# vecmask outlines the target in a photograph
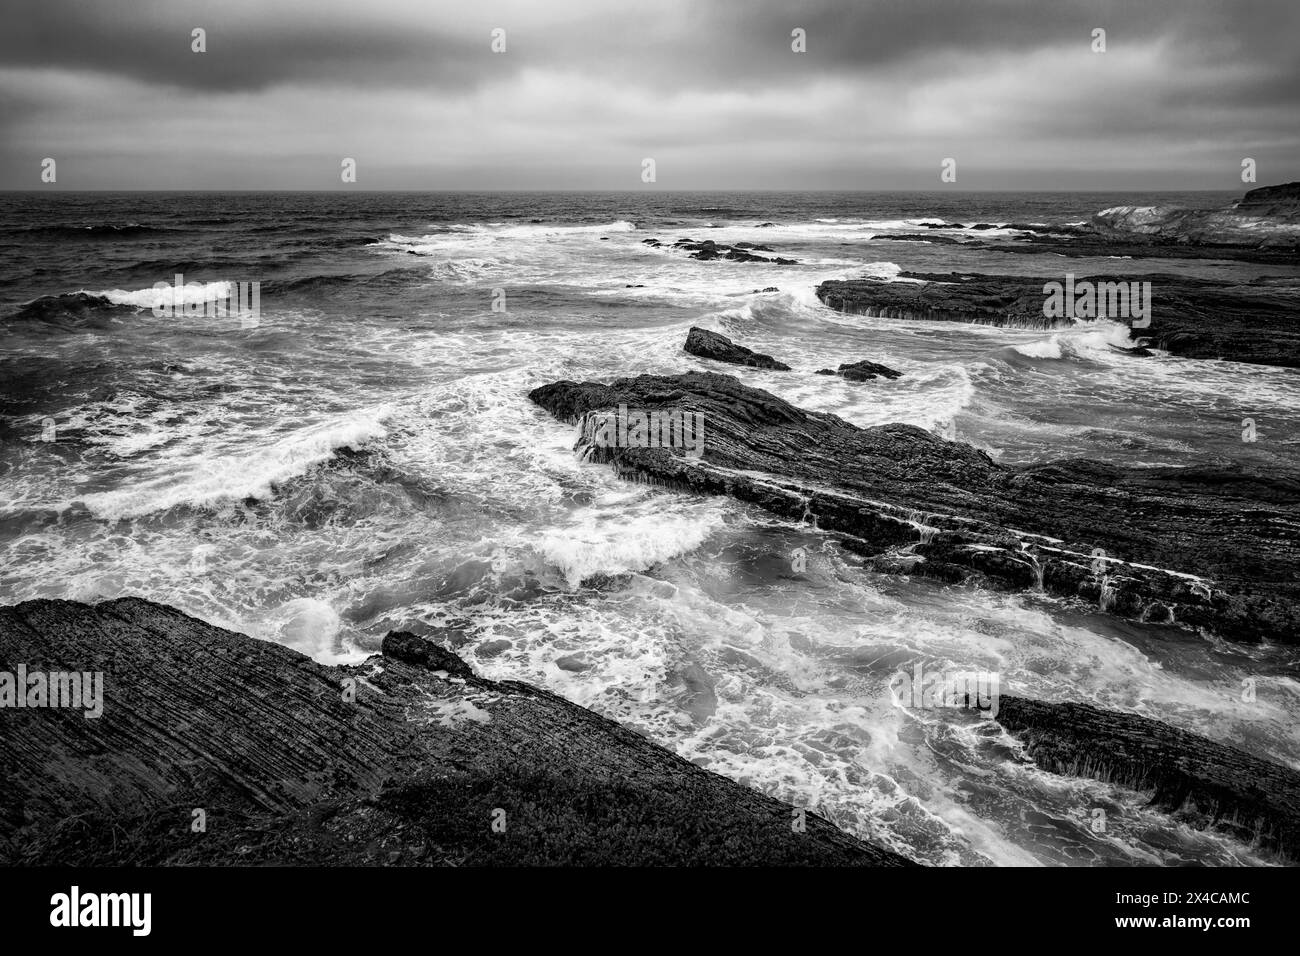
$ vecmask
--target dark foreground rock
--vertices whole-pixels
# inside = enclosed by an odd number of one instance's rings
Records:
[[[696,327],[691,327],[684,348],[688,353],[704,358],[727,363],[771,370],[790,371],[790,367],[765,354],[757,353],[743,346],[738,345],[725,335]]]
[[[841,364],[837,370],[825,369],[818,370],[817,374],[828,375],[839,375],[851,381],[868,381],[880,377],[895,379],[901,377],[901,373],[881,364],[864,360],[856,363],[847,364]]]
[[[624,476],[681,490],[734,496],[790,520],[815,520],[820,528],[845,534],[845,546],[867,556],[872,568],[1005,589],[1034,590],[1081,599],[1104,611],[1141,621],[1204,629],[1235,641],[1300,643],[1300,480],[1252,472],[1241,466],[1131,469],[1078,458],[1018,468],[1002,466],[968,445],[946,441],[912,425],[894,424],[861,429],[831,414],[810,412],[720,373],[623,378],[607,384],[560,381],[533,390],[528,397],[557,418],[580,424],[579,451],[591,460],[611,463]],[[699,458],[677,456],[667,448],[597,447],[592,440],[595,427],[621,403],[644,409],[698,412],[704,416],[704,449]]]
[[[1300,311],[1300,280],[1268,278],[1243,284],[1162,274],[1079,276],[1074,283],[1149,282],[1151,293],[1150,326],[1134,331],[1156,347],[1184,357],[1228,359],[1245,363],[1300,367],[1300,325],[1294,318]],[[1028,278],[1023,276],[901,272],[899,276],[921,282],[893,282],[871,279],[825,281],[816,288],[819,300],[841,312],[898,319],[962,322],[1022,328],[1052,329],[1075,325],[1071,318],[1050,318],[1044,315],[1045,283],[1064,278]]]
[[[1151,804],[1194,827],[1224,830],[1243,841],[1300,861],[1300,772],[1142,716],[1110,711],[1079,703],[1053,703],[1003,696],[998,701],[997,721],[1025,744],[1026,752],[1040,767],[1054,773],[1090,777],[1151,794]]]
[[[0,609],[0,671],[103,671],[103,715],[88,720],[81,709],[2,709],[0,717],[0,864],[119,865],[236,864],[399,865],[676,864],[906,865],[906,859],[857,840],[808,813],[805,832],[793,832],[793,808],[697,766],[598,715],[527,684],[479,679],[456,655],[410,634],[390,633],[379,656],[353,667],[325,667],[290,649],[208,625],[176,610],[137,598],[91,605],[62,601],[33,601]]]

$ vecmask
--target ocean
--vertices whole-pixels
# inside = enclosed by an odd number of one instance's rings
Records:
[[[695,497],[628,482],[574,455],[575,431],[527,401],[528,391],[547,382],[721,370],[808,409],[830,412],[861,426],[903,421],[970,444],[1008,465],[1077,457],[1143,467],[1234,461],[1272,469],[1300,467],[1300,373],[1283,368],[1167,356],[1140,362],[1109,347],[1131,341],[1127,326],[1102,320],[1055,331],[845,316],[820,304],[813,291],[822,280],[919,272],[976,272],[1038,276],[1165,273],[1228,279],[1299,274],[1295,267],[1206,259],[1069,258],[878,238],[985,222],[980,238],[1016,235],[1010,224],[1070,225],[1112,205],[1168,203],[1221,208],[1235,193],[614,193],[0,193],[0,604],[42,597],[91,601],[136,594],[332,663],[362,661],[393,628],[446,641],[485,677],[534,682],[634,729],[696,763],[823,815],[855,834],[929,864],[1268,863],[1232,838],[1175,823],[1118,786],[1039,771],[997,725],[895,707],[889,676],[915,666],[997,672],[1003,691],[1046,700],[1080,700],[1147,715],[1293,766],[1300,765],[1300,697],[1295,648],[1240,644],[1124,621],[1042,595],[997,593],[871,572],[812,522],[785,522],[737,500]],[[716,330],[805,372],[869,358],[904,374],[870,383],[718,365],[681,350],[690,326]],[[260,283],[258,322],[223,315],[154,315],[155,305],[212,301],[240,282]],[[695,260],[665,244],[683,238],[764,244],[797,264]],[[1241,441],[1246,417],[1269,440]],[[1271,690],[1243,700],[1246,676]],[[63,297],[42,311],[24,307],[41,296]],[[788,555],[801,547],[808,566],[796,574]]]

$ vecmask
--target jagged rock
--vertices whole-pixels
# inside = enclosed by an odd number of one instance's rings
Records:
[[[1003,466],[966,444],[945,441],[917,427],[898,423],[861,429],[833,415],[806,411],[724,374],[689,373],[618,379],[608,385],[560,381],[534,389],[529,399],[561,419],[580,424],[579,451],[591,461],[611,463],[623,476],[702,494],[726,494],[795,521],[815,515],[819,529],[845,534],[845,546],[864,555],[874,569],[1011,590],[1037,590],[1082,600],[1101,610],[1148,623],[1206,629],[1234,641],[1300,643],[1300,553],[1293,528],[1300,527],[1300,479],[1259,473],[1239,464],[1193,468],[1128,468],[1076,458],[1026,467]],[[701,413],[706,424],[701,457],[679,456],[664,448],[601,447],[591,441],[596,427],[617,405]],[[1242,520],[1243,502],[1249,502],[1249,520]]]
[[[769,247],[742,242],[733,246],[721,245],[711,240],[699,242],[693,239],[683,238],[673,243],[673,248],[692,252],[690,258],[706,261],[722,258],[732,261],[769,263],[783,265],[797,264],[797,260],[783,257],[768,257],[756,255],[754,250],[772,251]]]
[[[745,347],[733,343],[731,339],[721,334],[693,326],[689,331],[684,350],[702,358],[763,369],[789,371],[790,367],[765,354],[756,353]]]
[[[1257,280],[1247,284],[1160,274],[1076,277],[1075,283],[1150,282],[1151,300],[1150,326],[1140,330],[1153,346],[1184,357],[1227,359],[1247,363],[1300,367],[1300,325],[1293,320],[1300,307],[1300,280],[1292,278]],[[898,277],[924,280],[920,282],[891,282],[872,278],[825,281],[817,287],[818,298],[836,311],[897,319],[963,322],[1013,327],[1045,329],[1074,326],[1074,319],[1045,317],[1045,282],[1063,279],[1021,276],[902,272]]]
[[[409,634],[389,634],[381,655],[353,667],[325,667],[288,648],[220,629],[159,604],[128,597],[91,606],[69,601],[32,601],[0,609],[0,671],[102,671],[103,711],[95,720],[74,709],[4,709],[0,720],[0,862],[67,866],[259,864],[582,865],[746,864],[781,865],[907,865],[906,859],[856,839],[809,812],[804,833],[792,832],[792,807],[692,764],[630,730],[548,692],[515,681],[493,682],[478,677],[454,655]],[[497,808],[505,811],[506,834],[490,828]],[[194,809],[203,810],[206,832],[193,832]]]
[[[1042,768],[1054,773],[1090,777],[1152,794],[1150,803],[1199,829],[1208,826],[1228,830],[1240,839],[1283,854],[1294,860],[1300,859],[1300,772],[1146,717],[1105,710],[1083,703],[1050,703],[1000,695],[996,720],[1024,742],[1027,754]]]
[[[901,377],[901,373],[880,364],[864,360],[856,363],[839,365],[838,370],[822,369],[815,374],[826,375],[839,375],[851,381],[866,381],[881,377],[892,379]]]
[[[473,676],[472,669],[454,653],[409,632],[391,632],[385,637],[382,647],[383,655],[432,671],[442,671],[453,677],[469,678]]]

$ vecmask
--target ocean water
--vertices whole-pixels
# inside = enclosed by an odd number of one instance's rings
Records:
[[[693,497],[627,483],[573,455],[575,431],[527,402],[527,391],[547,382],[712,369],[863,426],[901,420],[969,442],[1009,465],[1077,455],[1141,467],[1237,460],[1273,470],[1300,467],[1300,372],[1227,362],[1130,358],[1108,347],[1128,341],[1128,329],[1105,321],[1049,332],[839,316],[813,295],[819,281],[908,271],[1016,273],[1060,279],[1066,274],[1164,272],[1225,278],[1296,274],[1296,269],[1217,260],[1069,259],[875,238],[927,231],[926,223],[1074,223],[1107,206],[1164,202],[1221,207],[1231,194],[634,193],[2,194],[0,204],[0,600],[144,596],[329,662],[361,661],[391,628],[440,635],[486,677],[530,680],[618,720],[704,766],[821,813],[849,830],[930,864],[1270,863],[1244,844],[1174,823],[1122,788],[1039,772],[993,723],[944,711],[902,711],[887,688],[899,669],[997,671],[1003,693],[1096,703],[1149,715],[1300,767],[1300,686],[1293,649],[1233,646],[1185,632],[1115,621],[1073,604],[869,573],[829,535],[726,499]],[[713,328],[795,367],[785,374],[713,365],[681,351],[690,326]],[[161,301],[214,299],[239,282],[260,282],[260,319],[152,314]],[[700,261],[643,239],[765,243],[798,265]],[[86,291],[121,305],[52,319],[22,313],[24,302]],[[811,373],[861,358],[886,363],[904,376],[860,385]],[[1240,440],[1245,417],[1257,421],[1258,442]],[[794,573],[788,554],[806,548],[807,570]],[[1240,699],[1246,675],[1259,680],[1255,701]],[[158,291],[180,273],[194,288]],[[1004,228],[945,236],[1014,236]],[[1092,829],[1095,809],[1106,810],[1106,831]]]

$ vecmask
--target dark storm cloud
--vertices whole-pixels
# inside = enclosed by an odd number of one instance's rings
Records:
[[[339,156],[357,156],[369,187],[633,187],[642,155],[659,157],[664,188],[820,186],[907,188],[933,184],[939,158],[958,155],[975,188],[1059,181],[1060,187],[1147,186],[1167,173],[1226,188],[1241,156],[1257,154],[1270,180],[1297,175],[1295,115],[1300,104],[1299,5],[1291,0],[874,0],[717,0],[524,0],[469,2],[314,0],[123,0],[111,3],[39,0],[10,5],[0,43],[0,186],[27,186],[41,156],[77,157],[77,186],[311,187],[336,185]],[[208,53],[190,52],[190,30],[206,28]],[[508,53],[489,51],[493,27],[507,30]],[[1107,53],[1091,53],[1091,30],[1107,31]],[[794,28],[807,31],[807,53],[789,49]],[[1077,177],[1089,168],[1114,172],[1104,184]]]
[[[218,91],[259,89],[280,82],[421,83],[453,87],[472,75],[474,65],[484,59],[455,38],[415,19],[406,25],[366,19],[364,4],[357,4],[351,16],[325,18],[291,14],[269,3],[251,10],[218,4],[133,2],[85,4],[84,0],[40,0],[0,32],[0,64],[101,72],[147,82]],[[198,26],[207,32],[207,54],[200,56],[191,50],[191,31]]]
[[[275,83],[315,81],[459,87],[520,69],[585,67],[594,74],[675,87],[796,80],[810,76],[873,72],[926,63],[949,54],[1011,56],[1089,36],[1093,27],[1104,27],[1116,48],[1161,37],[1178,38],[1191,58],[1216,61],[1252,56],[1285,65],[1290,75],[1275,82],[1278,94],[1294,92],[1298,63],[1295,44],[1300,4],[1256,0],[1144,0],[1140,3],[1087,0],[910,0],[715,3],[605,2],[533,4],[400,2],[291,4],[200,3],[193,0],[130,0],[120,3],[87,3],[82,0],[24,0],[0,34],[0,63],[106,72],[146,81],[215,90],[254,89]],[[510,58],[487,57],[488,31],[496,25],[507,29],[513,47]],[[208,30],[210,56],[196,57],[189,49],[190,30],[198,25]],[[808,32],[808,55],[789,57],[790,33],[796,26]]]

